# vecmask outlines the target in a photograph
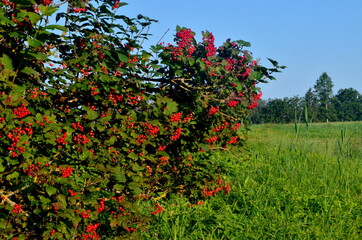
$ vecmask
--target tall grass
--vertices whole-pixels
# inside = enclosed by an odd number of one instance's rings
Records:
[[[162,201],[166,209],[163,213],[159,215],[157,224],[153,225],[149,232],[144,234],[144,239],[284,239],[362,239],[362,122],[348,123],[309,124],[304,127],[299,125],[297,133],[294,125],[257,125],[252,128],[249,141],[250,157],[248,161],[233,154],[221,154],[212,159],[227,168],[229,173],[227,177],[232,184],[232,192],[228,195],[217,196],[208,200],[202,205],[191,208],[189,203],[182,199],[176,197]]]

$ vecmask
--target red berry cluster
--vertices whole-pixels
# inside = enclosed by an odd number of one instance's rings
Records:
[[[148,165],[146,166],[148,173],[148,175],[152,175],[153,171],[153,169],[149,166]]]
[[[253,100],[256,101],[260,100],[262,96],[263,93],[260,91],[259,94],[254,94],[253,96]]]
[[[122,102],[124,100],[124,96],[123,94],[119,95],[118,95],[113,92],[109,95],[109,100],[112,101],[115,106],[118,102]]]
[[[13,114],[16,115],[17,118],[22,118],[32,113],[30,113],[30,112],[23,103],[22,103],[20,107],[13,109]]]
[[[208,35],[203,37],[204,44],[206,45],[205,50],[207,51],[206,56],[209,57],[216,55],[216,48],[214,44],[215,39],[212,33],[208,33]]]
[[[236,107],[239,103],[239,102],[235,100],[231,100],[226,104],[230,107]]]
[[[203,190],[204,195],[207,197],[214,195],[215,195],[219,192],[223,190],[224,190],[224,194],[228,194],[230,191],[230,184],[228,183],[224,184],[221,179],[218,179],[217,182],[218,186],[213,189],[211,189],[207,187],[206,186]]]
[[[127,103],[130,105],[134,105],[139,103],[140,101],[144,100],[144,98],[143,93],[138,93],[137,95],[133,95],[133,93],[131,93],[127,96],[128,100]]]
[[[219,111],[220,107],[218,106],[216,107],[211,107],[209,110],[209,115],[212,115]]]
[[[231,129],[235,131],[237,131],[241,125],[241,123],[235,123],[235,124]]]
[[[171,53],[174,57],[175,58],[177,58],[177,56],[182,56],[184,51],[186,50],[187,54],[187,57],[191,57],[191,56],[195,51],[196,49],[194,45],[193,47],[192,41],[194,37],[195,34],[190,30],[192,29],[181,29],[180,31],[176,33],[176,38],[178,39],[176,48],[171,45],[169,45],[169,48],[173,50]]]
[[[97,240],[101,238],[100,237],[96,232],[97,228],[99,227],[100,223],[95,223],[97,224],[91,224],[87,226],[86,231],[89,234],[83,234],[82,236],[82,240],[95,239]]]
[[[120,0],[114,0],[113,4],[112,9],[115,9],[120,7]]]
[[[165,156],[161,156],[159,159],[161,165],[165,165],[169,162],[169,158]]]
[[[184,116],[183,122],[186,123],[193,120],[194,118],[193,119],[193,114],[191,113],[192,114],[188,114],[185,118]]]
[[[250,77],[249,76],[252,71],[252,69],[250,68],[245,68],[244,72],[240,75],[244,78]]]
[[[15,3],[11,3],[11,2],[6,0],[2,0],[2,1],[5,5],[9,6],[13,9],[15,9],[15,5],[16,7]]]
[[[86,145],[87,143],[91,142],[87,137],[86,135],[82,134],[78,133],[80,134],[77,134],[77,135],[73,137],[73,141],[78,144]]]
[[[158,151],[164,151],[165,150],[167,146],[159,146],[157,150]]]
[[[129,63],[133,63],[135,64],[139,61],[138,60],[137,56],[134,56],[128,60]]]
[[[64,131],[63,133],[63,130],[60,130],[60,131],[62,134],[62,136],[56,139],[56,141],[59,145],[58,144],[58,148],[62,148],[63,146],[67,144],[68,143],[64,140],[67,138],[67,132]]]
[[[85,8],[74,8],[70,10],[75,13],[80,13],[88,11],[87,10],[86,6]]]
[[[229,123],[225,121],[222,125],[216,127],[211,131],[218,132],[224,129],[229,126]]]
[[[131,227],[127,227],[124,229],[128,232],[133,233],[131,232],[136,232],[136,229]]]
[[[227,66],[226,64],[225,69],[226,71],[230,71],[234,69],[236,64],[237,64],[237,60],[231,58],[227,58],[225,59],[227,63]],[[231,86],[235,87],[236,85],[235,83],[231,83]]]
[[[98,213],[102,212],[103,210],[104,212],[105,206],[105,202],[104,204],[105,200],[106,199],[102,198],[99,203],[99,208],[97,210]]]
[[[137,139],[136,140],[137,144],[140,145],[144,143],[147,139],[147,136],[143,135],[139,135]]]
[[[79,210],[76,210],[77,215],[78,214],[83,218],[89,218],[91,214],[90,215],[90,210],[88,209],[79,213]]]
[[[45,124],[50,123],[51,123],[53,122],[46,117],[47,116],[42,116],[42,120],[41,121],[37,120],[36,123],[37,124],[39,124],[41,126],[45,126]]]
[[[28,168],[23,170],[24,173],[27,173],[28,177],[29,176],[35,177],[36,176],[38,172],[40,172],[41,169],[40,162],[36,163],[38,164],[32,164],[28,166]],[[49,164],[44,165],[47,166],[49,166]]]
[[[32,135],[33,133],[33,129],[30,127],[18,127],[14,129],[13,133],[8,133],[7,136],[10,139],[11,143],[8,149],[11,153],[12,157],[16,157],[20,154],[24,152],[26,149],[23,147],[21,145],[26,145],[27,143],[28,142],[23,142],[20,146],[17,144],[21,141],[20,140],[21,135]]]
[[[213,143],[217,141],[218,139],[218,137],[216,136],[208,138],[205,140],[207,143]]]
[[[14,213],[19,213],[23,211],[22,206],[18,204],[15,204],[12,211]]]
[[[44,92],[38,90],[40,89],[36,88],[34,88],[30,90],[29,88],[28,92],[30,93],[30,98],[35,99],[37,98],[39,94],[43,96],[44,100],[47,94]]]
[[[95,83],[91,82],[90,85],[93,86],[89,89],[91,89],[91,96],[94,96],[99,94],[98,89],[98,85],[92,85]]]
[[[78,194],[74,191],[70,189],[68,191],[70,195],[70,196],[74,196]]]
[[[62,167],[58,167],[58,169],[62,171],[62,177],[65,178],[70,177],[73,172],[73,168],[72,168],[69,166],[67,166],[64,170]]]
[[[42,4],[46,6],[51,4],[52,2],[52,0],[40,0],[40,4]]]
[[[159,126],[155,125],[157,126],[153,126],[152,124],[147,123],[143,124],[145,125],[147,129],[145,130],[153,136],[156,136],[160,131]]]
[[[151,212],[151,214],[156,215],[162,212],[164,209],[156,202],[154,205],[155,208],[154,211]]]
[[[247,108],[249,109],[253,109],[258,106],[258,103],[257,102],[253,102],[249,104]]]
[[[182,128],[177,128],[174,133],[171,137],[171,140],[175,140],[174,141],[180,138],[180,137],[182,133]]]
[[[238,142],[239,142],[240,138],[237,136],[232,136],[231,139],[226,143],[229,144],[234,144]]]
[[[86,77],[90,75],[91,73],[92,68],[91,68],[87,66],[85,66],[85,69],[81,69],[80,72]],[[79,68],[82,66],[79,65],[75,65]]]
[[[170,121],[173,122],[181,122],[181,118],[183,113],[179,112],[178,112],[174,114],[170,117]]]
[[[73,128],[73,129],[77,130],[78,128],[80,131],[84,131],[84,127],[80,124],[82,123],[76,122],[71,124]]]

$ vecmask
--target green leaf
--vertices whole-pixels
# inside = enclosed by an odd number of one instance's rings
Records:
[[[129,59],[126,55],[119,53],[117,53],[119,60],[123,62],[128,62],[129,60]]]
[[[12,95],[15,99],[16,98],[19,96],[23,96],[25,92],[26,88],[26,86],[14,85],[13,89],[12,90],[14,94]]]
[[[57,197],[58,201],[55,205],[59,208],[61,209],[65,209],[67,205],[66,196],[64,195],[58,195]]]
[[[113,189],[121,191],[124,189],[124,185],[119,184],[115,184],[113,187]]]
[[[69,29],[64,26],[58,25],[49,25],[43,28],[44,29],[49,29],[53,30],[55,29],[60,30],[64,32],[67,32],[68,30]]]
[[[32,155],[31,153],[31,151],[30,153],[27,149],[26,151],[22,153],[22,156],[26,159],[30,159],[34,157],[33,153]]]
[[[100,122],[104,124],[104,123],[108,122],[112,119],[112,115],[106,115],[106,116],[101,118],[100,121]]]
[[[141,166],[136,163],[132,163],[134,164],[131,164],[133,172],[134,171],[139,171],[144,170],[144,167]]]
[[[138,159],[138,155],[134,152],[132,152],[128,154],[128,157],[134,160],[137,160]]]
[[[237,40],[239,41],[235,41],[241,46],[247,47],[251,47],[251,43],[249,42],[248,42],[241,40]]]
[[[27,67],[26,67],[22,70],[21,71],[21,72],[27,74],[32,75],[36,75],[37,73],[34,69]]]
[[[119,7],[125,6],[129,4],[124,2],[119,2],[121,3],[118,3]]]
[[[117,139],[117,137],[116,136],[112,136],[112,137],[104,142],[105,146],[110,146],[114,144]]]
[[[3,26],[5,25],[12,24],[12,23],[8,18],[3,16],[4,14],[1,10],[0,15],[0,26],[3,25]]]
[[[39,7],[40,12],[44,15],[46,16],[50,16],[58,10],[58,8],[51,6],[38,5]]]
[[[195,59],[193,58],[188,58],[189,64],[191,67],[195,65]]]
[[[6,109],[2,112],[5,116],[5,118],[7,122],[12,122],[15,116],[14,115],[11,109]]]
[[[31,39],[28,35],[27,40],[28,44],[32,47],[36,48],[39,47],[43,45],[43,42],[40,41],[35,39]]]
[[[42,17],[42,16],[36,13],[28,12],[26,12],[26,14],[29,18],[32,24],[35,25]]]
[[[106,75],[102,75],[98,78],[103,82],[109,82],[111,80],[110,76]]]
[[[67,233],[67,229],[68,229],[67,225],[62,222],[61,221],[58,225],[57,223],[56,230],[62,233]]]
[[[3,66],[4,66],[4,68],[9,70],[13,70],[13,66],[11,58],[7,55],[5,54],[4,53],[0,59],[0,67]]]
[[[40,113],[36,113],[35,117],[37,121],[42,122],[43,118],[42,120],[42,115]]]
[[[273,65],[275,68],[279,68],[284,69],[287,67],[285,66],[279,66],[279,63],[276,61],[272,59],[268,58],[267,58]]]
[[[29,55],[30,55],[36,59],[39,60],[44,61],[48,59],[47,55],[43,53],[39,52],[38,53],[34,54],[36,53],[29,53]]]
[[[204,143],[200,144],[200,146],[204,151],[208,151],[210,149],[210,145],[208,144],[202,144]]]
[[[135,192],[133,193],[137,195],[142,193],[142,191],[140,187],[139,188],[139,183],[134,182],[130,182],[129,184],[129,188]]]
[[[167,103],[166,109],[164,111],[165,114],[171,114],[177,112],[178,108],[178,104],[175,102],[171,100],[170,99]]]
[[[249,79],[252,80],[259,80],[263,78],[261,77],[265,76],[260,72],[256,71],[252,71],[250,75],[249,74]]]
[[[40,201],[44,207],[48,205],[50,202],[51,204],[51,200],[50,199],[43,196],[39,196],[40,200]]]
[[[51,196],[54,195],[57,191],[58,190],[54,187],[49,185],[49,186],[46,187],[46,191],[50,197]]]
[[[122,171],[120,166],[119,165],[115,167],[114,170],[114,175],[116,179],[117,180],[122,183],[125,183],[126,181],[126,177],[123,171]]]
[[[93,110],[89,109],[88,111],[87,109],[86,119],[93,120],[97,118],[98,116],[98,112],[97,112]]]
[[[6,176],[6,180],[10,181],[12,179],[17,179],[19,177],[19,173],[18,172],[14,172]]]

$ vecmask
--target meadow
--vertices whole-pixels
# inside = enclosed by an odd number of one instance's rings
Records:
[[[143,239],[171,239],[175,240],[200,239],[210,240],[233,239],[344,239],[362,239],[362,122],[348,122],[344,123],[323,123],[291,125],[265,124],[252,126],[247,146],[248,152],[227,152],[216,155],[212,160],[220,164],[228,170],[226,177],[231,183],[231,192],[227,195],[219,195],[208,200],[202,205],[191,207],[189,203],[180,198],[160,200],[160,205],[166,206],[165,211],[158,215],[158,222],[152,225],[148,233],[143,233]]]

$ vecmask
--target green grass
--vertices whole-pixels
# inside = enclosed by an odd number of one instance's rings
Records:
[[[191,208],[185,200],[178,198],[169,199],[162,203],[166,209],[162,214],[158,215],[158,222],[152,226],[149,232],[144,234],[144,239],[208,239],[332,239],[362,239],[362,122],[344,123],[315,124],[303,125],[277,125],[269,124],[252,126],[248,146],[250,150],[250,158],[247,162],[233,154],[220,154],[213,159],[229,169],[228,178],[232,184],[232,192],[228,195],[222,195],[211,198],[203,205]]]

